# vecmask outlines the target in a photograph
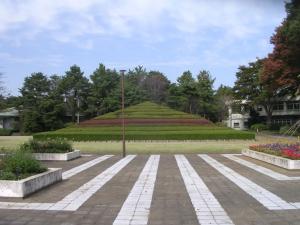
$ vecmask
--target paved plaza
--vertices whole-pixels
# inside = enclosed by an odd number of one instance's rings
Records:
[[[187,154],[185,155],[129,155],[125,158],[115,155],[85,155],[78,159],[66,162],[42,162],[47,166],[53,168],[63,168],[63,181],[42,190],[25,198],[0,198],[0,224],[14,224],[43,225],[51,224],[72,225],[89,225],[94,224],[107,225],[111,224],[118,225],[132,224],[145,225],[209,224],[214,225],[300,225],[300,171],[288,171],[241,155],[227,154],[223,155],[219,154],[205,155]]]

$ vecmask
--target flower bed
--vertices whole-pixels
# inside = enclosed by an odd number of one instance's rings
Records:
[[[264,153],[273,155],[290,159],[295,160],[300,160],[300,143],[290,144],[282,144],[276,143],[274,144],[269,144],[253,145],[249,146],[249,149],[255,151],[262,152]]]

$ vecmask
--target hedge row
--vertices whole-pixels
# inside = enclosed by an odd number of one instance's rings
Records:
[[[9,129],[6,129],[0,128],[0,136],[10,136],[11,135],[13,131]]]
[[[138,132],[143,131],[152,132],[173,131],[179,132],[182,131],[190,131],[188,132],[195,131],[199,132],[203,131],[208,132],[213,131],[213,132],[222,130],[224,132],[240,132],[234,130],[230,128],[225,127],[209,126],[210,125],[205,126],[201,126],[173,125],[142,125],[144,126],[138,125],[130,125],[126,126],[126,132],[136,131]],[[80,133],[85,132],[89,133],[98,132],[104,133],[111,132],[121,132],[121,128],[122,129],[120,125],[116,126],[96,126],[86,127],[74,125],[75,126],[65,128],[55,131],[57,133],[69,133],[76,132]]]
[[[178,133],[168,132],[158,132],[154,133],[148,132],[139,132],[135,133],[131,132],[126,134],[126,140],[226,140],[237,139],[241,140],[250,139],[254,139],[256,134],[249,132],[236,132],[206,132],[196,133],[182,132]],[[44,133],[40,133],[33,135],[34,139],[39,140],[62,138],[73,141],[116,141],[121,140],[121,133],[89,133],[85,132],[79,133],[63,133],[48,132]]]

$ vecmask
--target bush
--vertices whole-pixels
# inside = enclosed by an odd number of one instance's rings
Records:
[[[255,139],[255,134],[251,132],[240,131],[228,130],[201,130],[199,131],[159,131],[155,132],[135,131],[131,131],[126,132],[126,140],[219,140],[242,139]],[[102,133],[84,132],[76,133],[68,132],[61,133],[51,132],[45,132],[45,133],[34,134],[34,140],[39,140],[58,139],[63,138],[74,141],[119,141],[122,137],[120,132],[110,132]]]
[[[0,128],[0,136],[10,136],[11,135],[13,131],[10,129],[6,129]]]
[[[260,123],[256,123],[258,124],[254,124],[249,128],[252,130],[256,131],[259,130],[257,131],[267,130],[268,129],[267,125]]]
[[[216,122],[215,125],[219,127],[227,127],[227,125],[225,123],[221,122]]]
[[[4,156],[0,162],[0,179],[5,180],[16,180],[25,178],[34,174],[45,172],[47,169],[41,165],[39,161],[37,161],[29,152],[25,152],[19,150],[11,154]]]
[[[36,153],[64,153],[73,151],[71,143],[66,140],[59,138],[58,139],[54,139],[50,140],[51,139],[37,140],[31,140],[26,143],[25,143],[20,147],[22,151],[26,151]]]
[[[284,125],[286,126],[281,126],[279,132],[281,134],[283,134],[287,132],[290,128],[290,126],[288,125]]]

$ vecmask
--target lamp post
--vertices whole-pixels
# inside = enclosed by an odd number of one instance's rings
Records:
[[[120,70],[121,76],[121,86],[122,102],[122,107],[121,105],[122,111],[122,141],[123,157],[127,156],[126,155],[126,151],[125,138],[125,123],[124,106],[125,99],[124,94],[124,74],[126,70]]]

